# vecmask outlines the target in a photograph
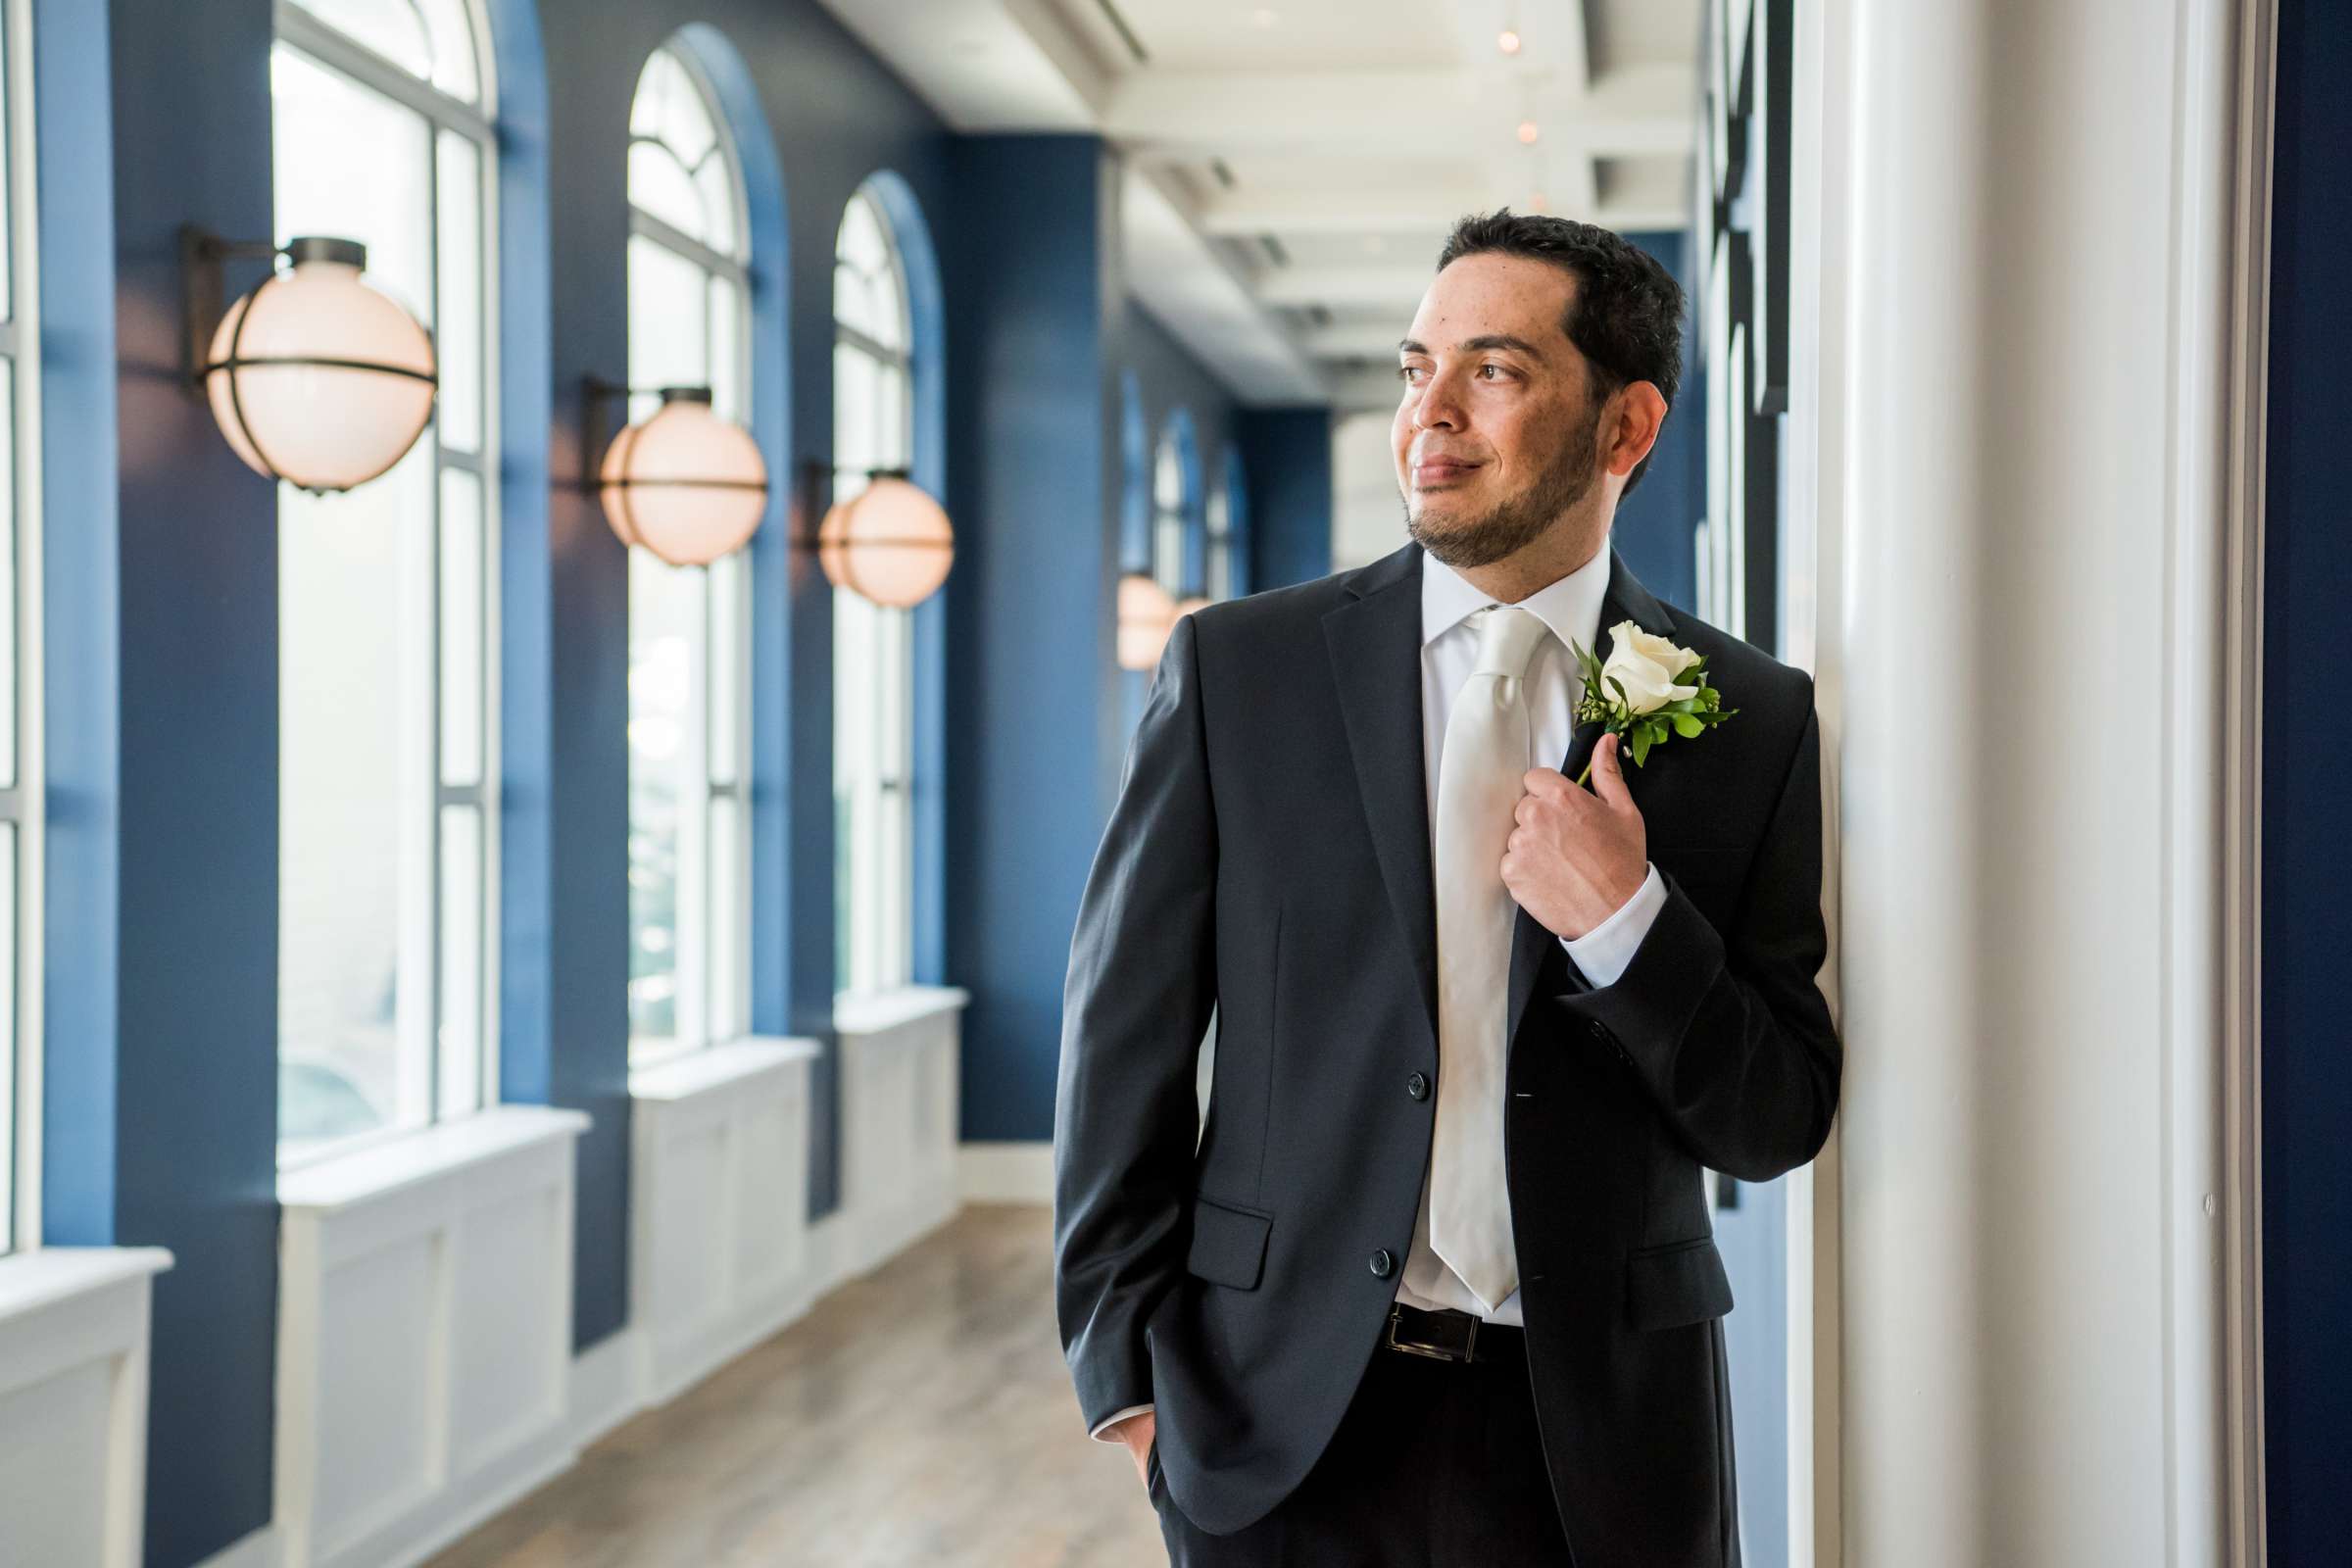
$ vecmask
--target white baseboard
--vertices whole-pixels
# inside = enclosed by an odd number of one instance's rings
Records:
[[[198,1568],[282,1568],[282,1547],[274,1524],[256,1531],[202,1562]]]
[[[1053,1197],[1053,1146],[1050,1140],[1013,1142],[965,1142],[959,1145],[957,1156],[960,1195],[965,1202],[1002,1202],[1051,1204]]]

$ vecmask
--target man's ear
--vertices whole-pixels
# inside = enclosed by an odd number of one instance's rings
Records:
[[[1606,467],[1612,475],[1625,478],[1653,449],[1669,408],[1655,384],[1645,379],[1630,382],[1612,397],[1619,409],[1613,427],[1615,433],[1606,456]]]

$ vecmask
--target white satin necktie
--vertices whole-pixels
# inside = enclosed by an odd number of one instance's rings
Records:
[[[1512,605],[1491,605],[1471,615],[1480,636],[1477,662],[1454,699],[1442,746],[1434,852],[1440,1055],[1430,1191],[1429,1237],[1434,1250],[1492,1313],[1519,1284],[1506,1187],[1503,1141],[1505,1048],[1503,1028],[1515,903],[1501,879],[1499,865],[1531,762],[1532,733],[1525,673],[1548,626],[1533,612]]]

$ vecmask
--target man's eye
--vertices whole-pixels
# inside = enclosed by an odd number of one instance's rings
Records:
[[[1421,368],[1407,365],[1397,367],[1397,374],[1399,378],[1408,382],[1412,380],[1413,372]]]
[[[1480,366],[1480,371],[1483,372],[1491,370],[1506,374],[1508,368],[1493,362]]]

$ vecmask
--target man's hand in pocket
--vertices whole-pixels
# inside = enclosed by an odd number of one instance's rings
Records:
[[[1108,1430],[1129,1447],[1141,1479],[1148,1485],[1148,1470],[1149,1456],[1155,1435],[1155,1412],[1146,1411],[1130,1417]]]

